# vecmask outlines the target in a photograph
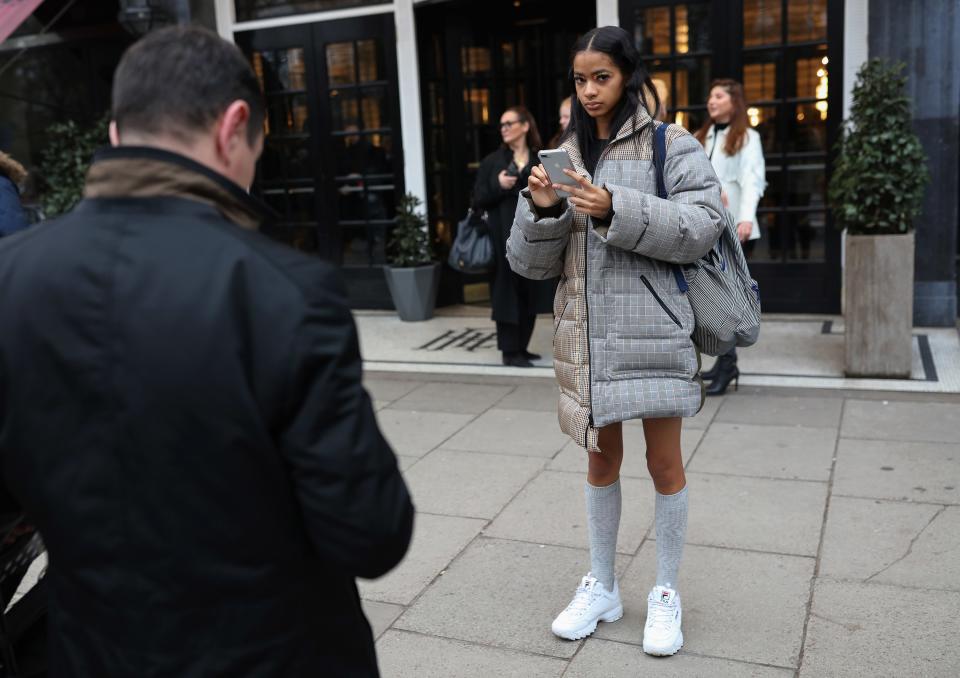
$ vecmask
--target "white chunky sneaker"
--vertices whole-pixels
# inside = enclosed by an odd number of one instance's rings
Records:
[[[656,656],[669,656],[674,654],[683,646],[683,637],[681,629],[682,615],[681,603],[679,595],[675,590],[662,586],[654,586],[648,597],[648,607],[643,639],[643,649],[645,653]]]
[[[578,640],[590,635],[596,630],[598,621],[611,622],[619,620],[623,615],[623,608],[616,580],[612,592],[608,591],[601,582],[588,573],[581,581],[572,600],[565,610],[558,615],[552,624],[552,632],[559,637],[570,640]]]

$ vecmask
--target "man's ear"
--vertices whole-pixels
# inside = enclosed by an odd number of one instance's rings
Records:
[[[229,105],[221,116],[217,127],[217,151],[222,161],[229,165],[234,150],[237,144],[247,144],[247,127],[250,121],[250,109],[248,104],[241,100],[236,100]]]
[[[109,139],[112,146],[116,147],[120,145],[120,139],[119,132],[116,121],[112,120],[109,124]]]

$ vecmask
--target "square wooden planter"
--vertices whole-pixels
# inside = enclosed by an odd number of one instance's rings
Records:
[[[915,235],[911,233],[903,235],[846,235],[844,276],[845,354],[845,373],[849,377],[909,378],[912,364],[912,338]]]

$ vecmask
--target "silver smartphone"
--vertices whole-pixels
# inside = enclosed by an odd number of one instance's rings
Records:
[[[575,169],[566,150],[562,149],[542,150],[538,152],[538,157],[541,163],[544,167],[552,183],[567,185],[573,187],[578,185],[575,179],[572,178],[563,172],[564,168],[575,172]],[[563,190],[556,190],[559,197],[568,197],[570,193]]]

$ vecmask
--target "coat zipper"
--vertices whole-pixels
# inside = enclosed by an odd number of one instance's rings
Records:
[[[643,283],[663,310],[673,321],[677,326],[682,328],[682,324],[674,313],[669,309],[661,298],[654,289],[652,285],[644,274],[639,277]]]
[[[558,333],[560,325],[567,309],[569,305],[570,301],[569,296],[565,302],[564,307],[560,315],[557,319],[557,325],[555,329],[554,336],[554,343]]]

